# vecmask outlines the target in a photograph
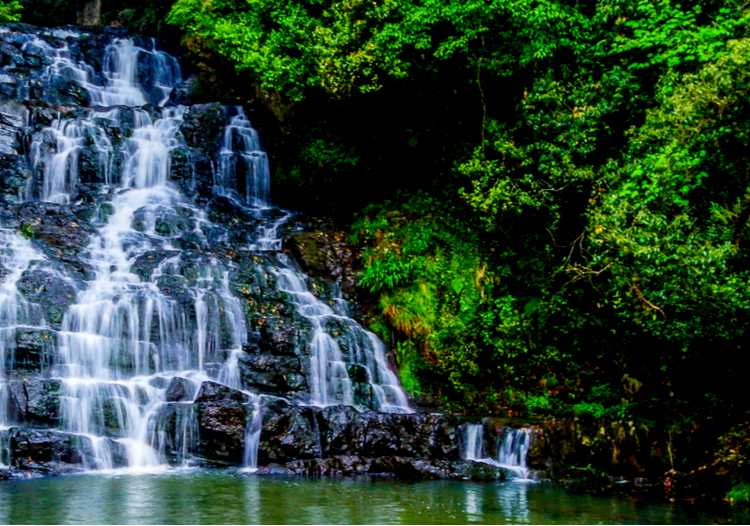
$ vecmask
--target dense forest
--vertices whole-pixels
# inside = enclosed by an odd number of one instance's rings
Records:
[[[402,384],[421,404],[463,413],[627,423],[626,428],[646,429],[673,470],[690,472],[721,464],[732,500],[750,500],[750,408],[744,386],[747,329],[750,325],[750,8],[744,1],[686,0],[247,0],[178,0],[174,2],[103,0],[96,15],[102,22],[153,35],[171,50],[182,50],[199,93],[220,94],[249,108],[272,159],[274,200],[342,230],[357,255],[357,289],[374,329],[391,345]],[[0,20],[49,25],[74,23],[84,6],[57,0],[16,0],[0,3]]]

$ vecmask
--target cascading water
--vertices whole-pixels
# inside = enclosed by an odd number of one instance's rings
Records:
[[[10,38],[45,66],[38,80],[19,82],[15,97],[26,100],[31,92],[52,93],[49,108],[22,119],[29,128],[26,158],[31,176],[20,188],[17,200],[39,207],[41,214],[80,210],[83,202],[96,201],[95,212],[85,211],[80,220],[90,222],[87,243],[55,265],[15,228],[0,228],[0,450],[0,463],[9,463],[10,453],[4,447],[6,434],[21,425],[42,422],[42,429],[70,439],[72,460],[89,469],[153,470],[169,464],[188,465],[196,461],[203,438],[199,432],[203,386],[219,384],[235,394],[245,415],[242,462],[249,472],[257,468],[263,425],[263,390],[247,380],[246,362],[258,332],[247,324],[247,304],[232,280],[238,270],[238,254],[246,254],[309,327],[299,352],[307,362],[307,393],[294,393],[295,403],[316,406],[347,405],[390,413],[411,413],[407,399],[387,363],[383,342],[352,319],[339,292],[326,302],[312,294],[307,277],[281,250],[281,234],[293,214],[271,206],[268,158],[242,107],[223,108],[226,124],[210,160],[213,166],[212,194],[200,202],[175,180],[176,163],[188,158],[185,120],[189,108],[170,103],[181,81],[180,67],[171,56],[128,38],[110,38],[103,49],[100,71],[82,58],[79,32],[54,32],[14,33]],[[49,367],[25,378],[15,370],[14,353],[19,328],[49,331]],[[233,247],[225,227],[211,222],[217,210],[204,204],[214,196],[224,198],[244,212],[253,223],[241,244]],[[74,292],[57,320],[47,322],[42,308],[26,299],[17,283],[27,281],[25,291],[39,292],[61,283]],[[19,404],[38,411],[19,424],[11,409]],[[50,276],[40,287],[31,270]],[[76,230],[75,219],[65,228]],[[21,402],[17,396],[37,397]],[[54,258],[62,250],[53,246]]]
[[[261,148],[257,132],[251,126],[242,108],[237,106],[229,124],[225,129],[215,184],[218,191],[223,192],[230,191],[236,193],[247,203],[256,208],[268,207],[270,192],[270,172],[267,155]]]
[[[22,275],[34,261],[44,260],[43,256],[33,247],[30,241],[7,229],[0,229],[0,466],[5,465],[9,456],[5,432],[13,422],[13,416],[10,412],[10,392],[9,373],[14,369],[16,341],[18,331],[25,328],[40,329],[46,326],[39,307],[25,300],[18,288],[18,283]]]
[[[344,313],[337,311],[311,293],[306,283],[308,277],[297,270],[286,255],[278,253],[269,272],[275,276],[278,290],[289,295],[299,314],[309,322],[312,330],[310,341],[310,404],[321,406],[340,404],[352,405],[358,403],[347,368],[353,365],[361,367],[372,392],[366,405],[385,412],[406,413],[413,412],[395,374],[387,365],[384,346],[377,336],[364,328]],[[251,209],[255,217],[264,218],[264,212],[269,208],[269,172],[266,154],[260,150],[257,133],[251,127],[243,111],[239,107],[225,132],[221,155],[221,161],[216,183],[220,192],[231,195],[244,188],[245,202]],[[276,217],[264,220],[249,248],[258,251],[278,251],[281,247],[281,239],[277,238],[279,228],[290,218],[290,214],[283,212]],[[332,334],[330,324],[337,324],[342,333],[339,339],[346,341],[347,353],[342,352],[340,343]],[[340,295],[333,298],[333,306],[342,304]]]
[[[462,445],[462,458],[469,460],[478,461],[485,459],[484,452],[484,437],[483,426],[480,424],[465,424],[463,433],[464,435]]]
[[[387,366],[382,342],[372,333],[367,331],[351,318],[337,313],[327,304],[315,297],[305,284],[305,276],[295,270],[286,256],[280,253],[277,257],[280,266],[271,270],[276,276],[279,290],[290,295],[298,313],[308,321],[312,327],[310,379],[312,404],[322,406],[337,404],[351,405],[355,403],[351,380],[347,368],[353,364],[363,368],[375,402],[374,406],[383,411],[408,413],[412,412],[394,374]],[[329,325],[332,321],[343,331],[340,339],[345,340],[349,349],[346,358],[337,339],[333,337]]]
[[[503,468],[512,473],[514,479],[524,481],[529,480],[530,471],[527,466],[527,456],[531,444],[532,432],[530,428],[518,428],[504,427],[502,433],[502,438],[498,444],[497,453],[497,458],[487,457],[484,434],[484,426],[480,424],[466,424],[462,427],[462,438],[461,457],[465,460],[484,463]]]
[[[497,461],[500,466],[510,470],[520,479],[525,480],[529,479],[529,470],[527,467],[527,459],[529,448],[531,444],[531,430],[527,428],[505,428],[504,434]]]

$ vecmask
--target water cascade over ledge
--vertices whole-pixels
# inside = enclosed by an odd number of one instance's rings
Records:
[[[496,443],[492,445],[497,453],[493,456],[488,453],[488,445],[485,438],[485,430],[482,424],[467,423],[463,425],[462,432],[463,437],[462,444],[462,458],[469,461],[483,463],[498,467],[509,471],[516,480],[529,481],[531,473],[527,465],[527,460],[532,438],[532,430],[528,428],[503,427],[501,432],[496,438]]]
[[[2,172],[2,212],[0,222],[0,465],[39,469],[145,470],[210,461],[257,468],[265,416],[279,410],[301,413],[318,432],[325,408],[350,408],[358,414],[414,414],[378,339],[350,316],[336,286],[319,298],[310,279],[282,250],[282,234],[295,216],[271,204],[269,161],[243,107],[187,104],[179,63],[149,40],[130,38],[116,32],[93,34],[71,30],[32,30],[26,27],[0,29],[0,39],[22,57],[2,68],[1,153],[14,172]],[[41,444],[53,451],[48,462],[24,461],[21,455]]]

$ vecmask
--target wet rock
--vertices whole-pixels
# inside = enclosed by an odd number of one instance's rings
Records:
[[[0,195],[13,202],[17,201],[24,195],[31,180],[32,174],[26,159],[22,154],[23,147],[22,143],[24,130],[27,118],[27,111],[25,107],[14,102],[5,102],[0,105]],[[15,80],[5,75],[0,75],[0,93],[11,79],[15,87]]]
[[[295,459],[312,458],[322,456],[319,433],[317,426],[316,414],[317,408],[296,406],[285,400],[277,398],[263,398],[261,405],[262,417],[262,428],[258,456],[259,464],[280,463]]]
[[[188,146],[194,148],[213,154],[221,143],[225,125],[227,121],[227,114],[226,107],[217,103],[211,103],[209,104],[200,104],[191,106],[184,116],[180,131],[184,137]]]
[[[169,104],[183,105],[188,106],[190,105],[199,87],[199,80],[197,75],[193,74],[183,80],[182,84],[175,88],[170,95],[170,100]]]
[[[47,203],[34,202],[21,204],[16,211],[19,223],[28,226],[33,240],[53,262],[64,265],[67,269],[76,273],[80,276],[85,276],[91,274],[91,269],[81,255],[94,231],[93,226],[86,222],[81,222],[70,206],[65,208]]]
[[[303,341],[305,329],[293,323],[293,318],[287,318],[280,315],[256,317],[255,322],[259,335],[259,344],[261,351],[278,355],[296,355],[298,352],[299,342]],[[279,309],[282,313],[288,309],[282,307]]]
[[[31,171],[25,158],[20,156],[0,153],[0,196],[10,202],[19,202],[23,200],[33,176]]]
[[[21,137],[22,131],[26,124],[27,115],[27,111],[25,107],[14,102],[5,102],[0,105],[0,154],[5,155],[18,155],[22,146],[21,143]],[[0,84],[11,82],[15,85],[15,79],[4,74],[0,74]]]
[[[207,381],[202,384],[195,398],[199,437],[197,447],[198,454],[212,462],[237,465],[241,463],[244,455],[244,442],[246,425],[248,420],[248,406],[250,402],[249,397],[243,393],[218,383]]]
[[[10,98],[15,98],[17,91],[18,80],[13,76],[3,73],[0,76],[0,95]]]
[[[323,409],[319,415],[322,444],[326,455],[355,454],[365,454],[369,456],[399,456],[421,458],[441,458],[449,460],[458,459],[457,440],[454,427],[450,425],[442,415],[410,414],[406,415],[368,412],[361,413],[353,408],[345,406],[336,406]]]
[[[233,400],[216,400],[218,401],[196,402],[196,408],[198,423],[199,437],[197,447],[197,453],[206,459],[215,463],[237,465],[241,464],[244,454],[244,438],[247,419],[246,408],[240,403]]]
[[[188,306],[193,306],[195,299],[185,278],[178,275],[166,274],[158,277],[156,282],[160,292],[173,299],[186,310]]]
[[[59,73],[48,80],[44,88],[44,100],[52,104],[67,105],[88,106],[91,101],[89,92],[79,84],[74,72],[68,69],[63,69]]]
[[[16,331],[15,349],[13,349],[13,370],[16,372],[33,372],[40,373],[46,370],[52,362],[51,352],[54,348],[54,344],[56,340],[56,336],[53,332],[46,329],[27,327],[18,327]]]
[[[248,403],[251,401],[248,395],[238,390],[231,388],[219,383],[211,381],[204,381],[199,388],[195,399],[196,403],[211,402],[218,402],[229,401],[241,403]]]
[[[48,425],[54,425],[58,424],[60,419],[61,399],[63,392],[63,386],[60,380],[49,378],[32,377],[24,379],[23,384],[26,398],[23,419],[29,422]]]
[[[86,144],[80,150],[78,154],[78,174],[81,182],[86,183],[93,183],[102,184],[107,181],[107,171],[109,167],[108,159],[102,157],[94,144]]]
[[[259,459],[261,463],[278,463],[294,459],[313,457],[363,456],[367,457],[394,456],[414,458],[436,458],[451,461],[459,459],[455,429],[440,415],[399,415],[358,411],[349,406],[335,406],[322,409],[296,406],[282,399],[264,399],[262,406],[263,416]]]
[[[248,388],[262,393],[283,394],[288,394],[307,390],[307,382],[302,370],[299,358],[290,356],[280,356],[262,353],[250,353],[244,352],[239,357],[239,363],[241,382]]]
[[[195,388],[192,382],[185,378],[179,377],[175,377],[170,382],[166,390],[165,398],[167,402],[174,402],[191,401],[195,394]]]
[[[35,304],[40,311],[44,320],[48,322],[53,329],[60,329],[63,317],[69,306],[75,302],[77,296],[77,292],[73,281],[64,279],[59,273],[50,272],[47,268],[36,267],[25,271],[18,282],[17,287],[26,300]],[[52,337],[48,335],[45,343],[53,343]],[[42,321],[41,317],[38,321]]]
[[[160,250],[158,251],[149,251],[137,256],[132,267],[132,271],[144,280],[149,280],[152,276],[155,270],[168,259],[179,255],[179,252],[174,250]]]
[[[12,466],[23,470],[57,474],[80,470],[85,467],[96,467],[95,455],[91,442],[87,437],[58,431],[29,429],[13,429],[10,434],[9,447]],[[123,447],[118,443],[110,440],[108,444],[112,452],[116,467],[124,465],[126,461],[126,454]]]
[[[186,141],[186,147],[173,152],[172,156],[176,169],[171,176],[184,191],[189,191],[204,198],[210,198],[213,192],[213,172],[215,164],[212,160],[221,142],[227,118],[227,112],[224,106],[216,103],[192,105],[185,114],[179,131]]]
[[[354,292],[356,284],[356,278],[355,267],[357,256],[354,250],[346,241],[346,233],[342,231],[330,230],[319,230],[311,232],[301,232],[292,234],[287,241],[287,247],[303,268],[310,275],[334,280],[340,283],[343,290],[348,293]]]
[[[156,430],[154,447],[166,456],[170,464],[183,464],[189,460],[194,464],[196,459],[191,458],[198,445],[198,421],[196,407],[189,403],[167,403],[160,406],[156,414],[153,418],[153,425]]]
[[[170,151],[170,164],[171,172],[170,174],[171,180],[177,182],[184,191],[196,191],[196,181],[195,172],[193,168],[194,164],[190,149],[185,146],[180,146]]]

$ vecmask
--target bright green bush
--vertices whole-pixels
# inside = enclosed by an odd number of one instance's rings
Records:
[[[0,2],[0,23],[20,21],[23,7],[20,0],[4,0]]]

